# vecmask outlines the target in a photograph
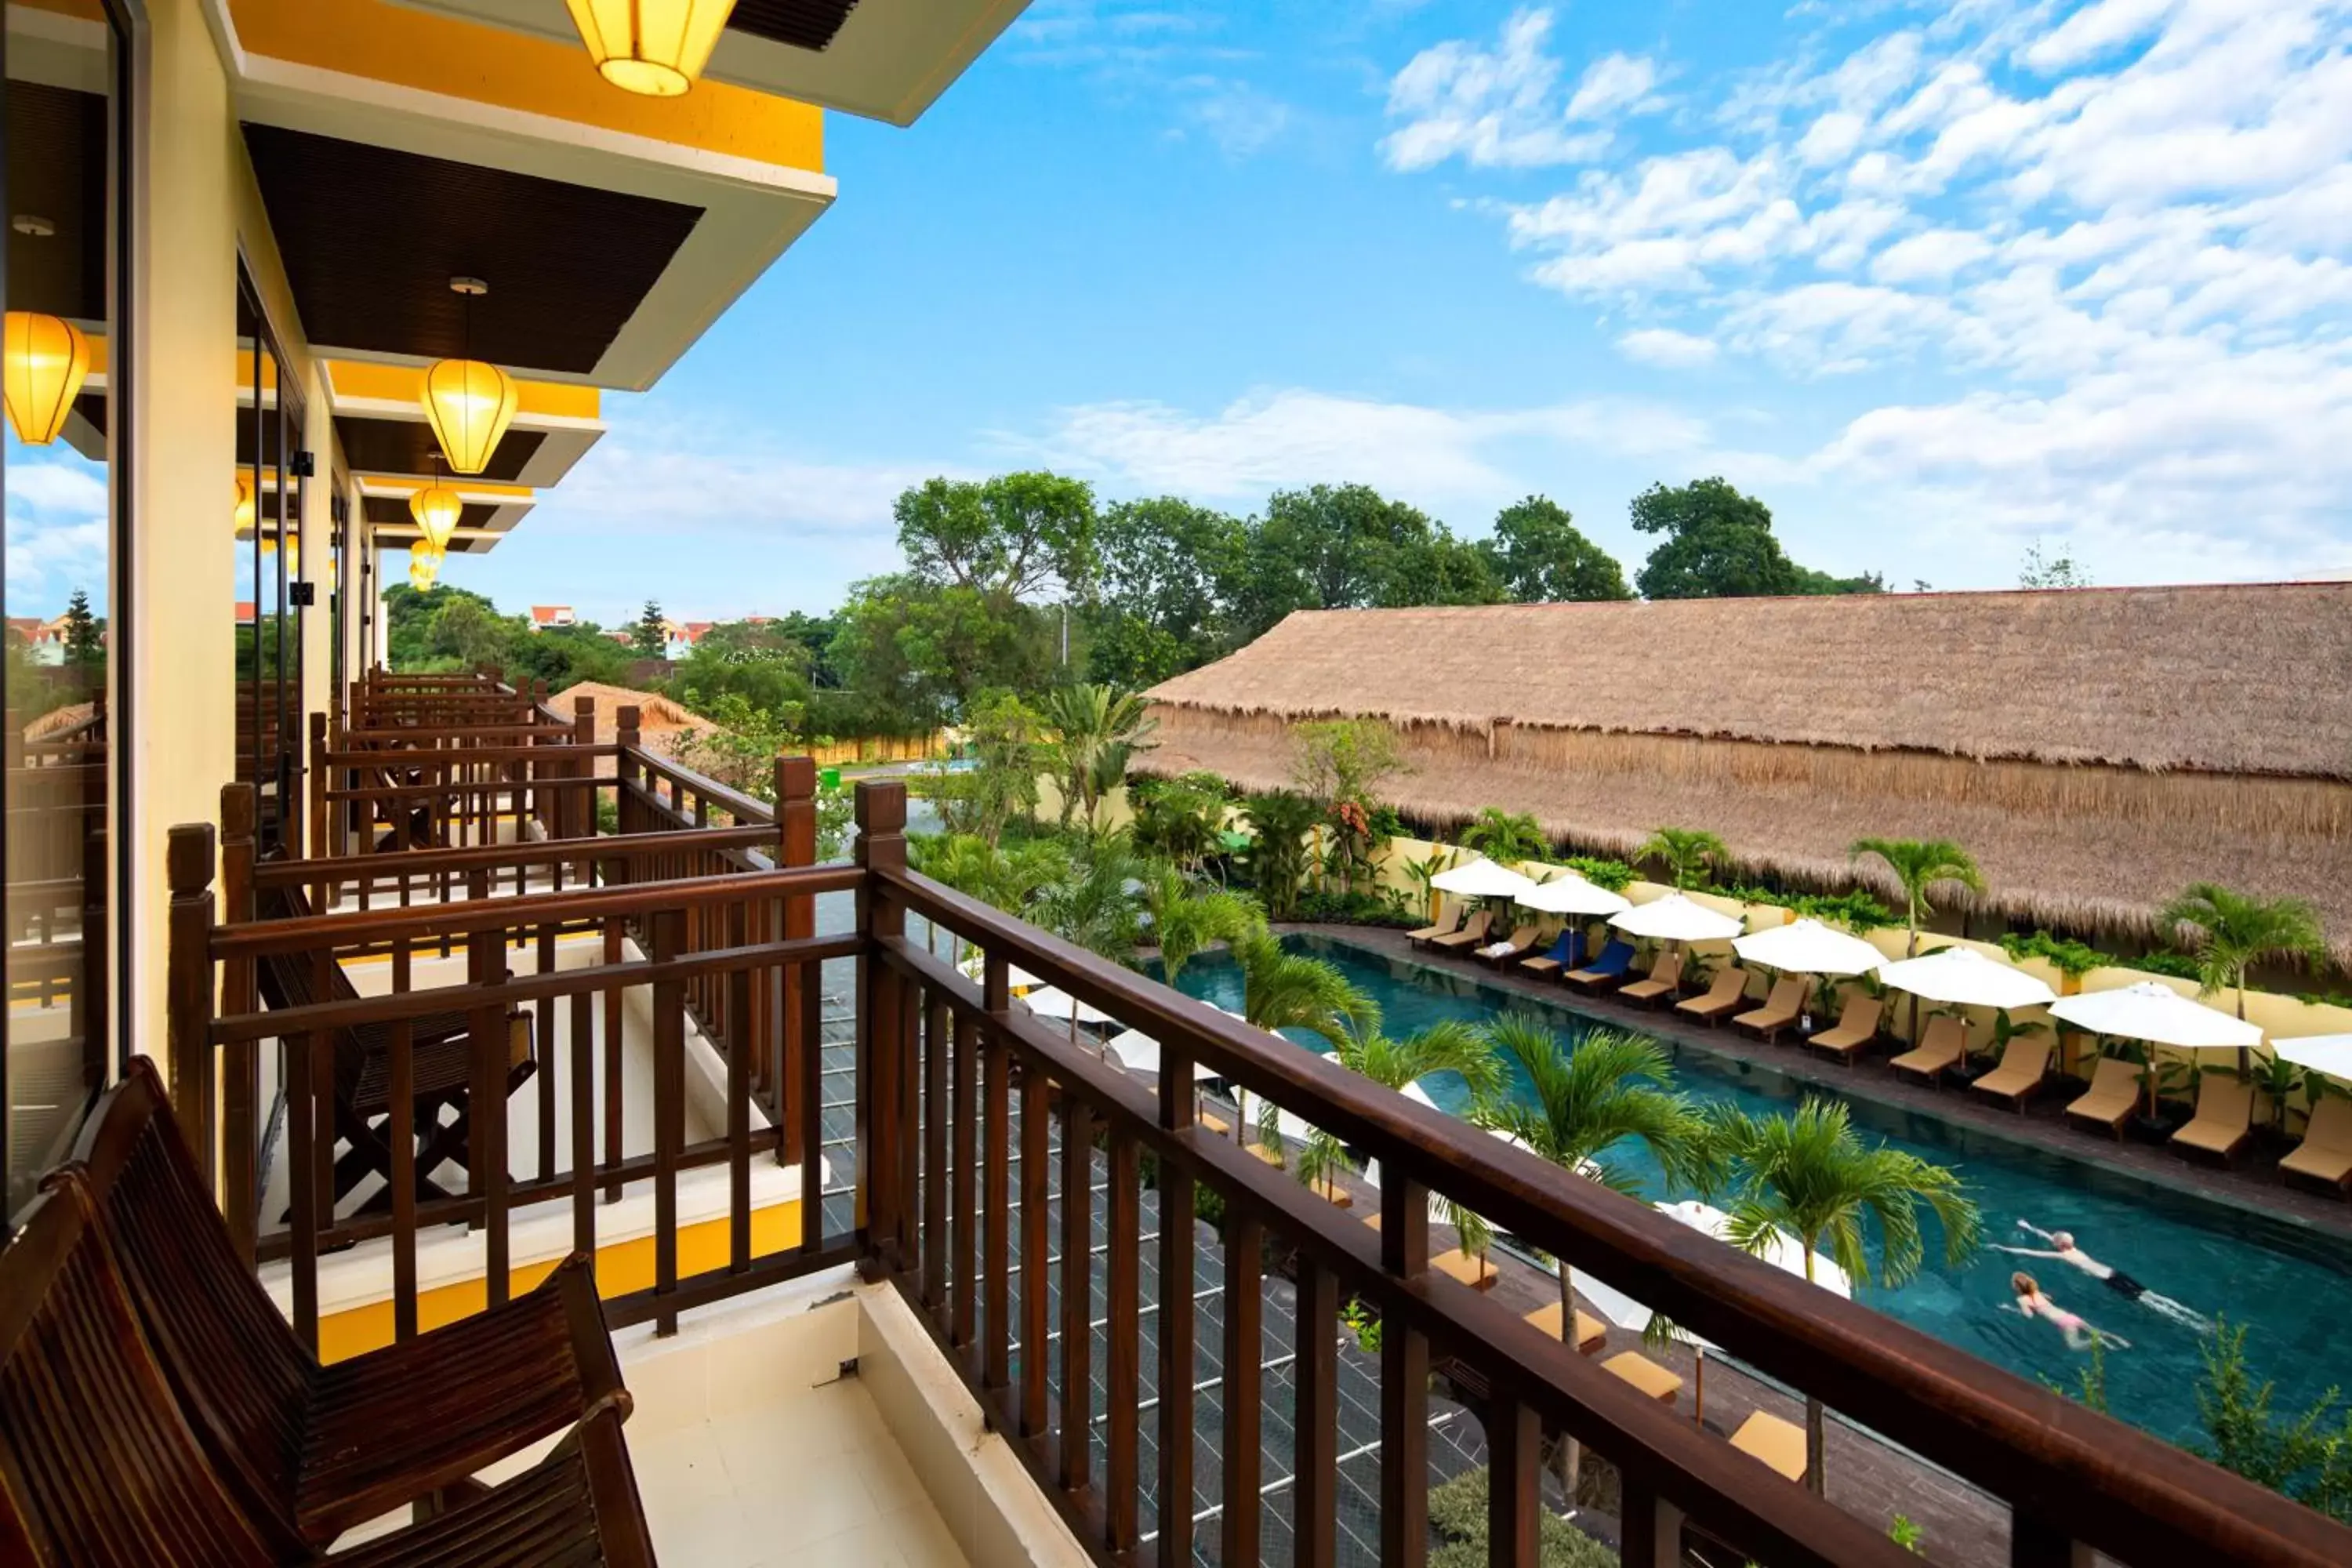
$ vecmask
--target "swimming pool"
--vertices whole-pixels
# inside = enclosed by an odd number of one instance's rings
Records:
[[[1958,1170],[1983,1214],[1986,1241],[2042,1246],[2014,1229],[2021,1216],[2047,1230],[2069,1230],[2094,1257],[2200,1312],[2248,1326],[2247,1357],[2259,1376],[2278,1379],[2278,1408],[2292,1415],[2347,1374],[2341,1360],[2352,1342],[2343,1307],[2352,1271],[2352,1241],[2152,1184],[2138,1178],[1856,1095],[1838,1095],[1851,1105],[1857,1128],[1893,1145]],[[2024,1260],[1989,1248],[1958,1270],[1943,1266],[1940,1230],[1927,1218],[1929,1265],[1902,1289],[1857,1289],[1858,1300],[2026,1377],[2075,1388],[2086,1358],[2066,1349],[2056,1331],[2008,1311],[2010,1274],[2031,1271],[2055,1300],[2131,1343],[2105,1358],[2113,1413],[2177,1444],[2200,1436],[2194,1390],[2202,1370],[2200,1335],[2052,1260]],[[1462,971],[1402,961],[1319,936],[1287,936],[1286,944],[1333,963],[1381,1004],[1387,1032],[1406,1035],[1445,1018],[1477,1020],[1509,1008],[1540,1007],[1570,1040],[1603,1024],[1562,1006],[1541,1006]],[[1686,1047],[1675,1053],[1676,1086],[1698,1102],[1728,1102],[1759,1113],[1789,1108],[1821,1087],[1762,1065]],[[1181,973],[1181,990],[1238,1010],[1242,979],[1228,959],[1198,959]],[[1654,1197],[1675,1197],[1636,1144],[1616,1152]],[[1427,1085],[1439,1105],[1458,1112],[1467,1096],[1449,1074]]]

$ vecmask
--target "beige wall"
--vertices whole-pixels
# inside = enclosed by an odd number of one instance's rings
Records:
[[[223,507],[189,499],[223,497],[235,467],[235,406],[231,385],[237,235],[232,194],[240,152],[224,68],[195,0],[151,0],[140,151],[142,158],[132,265],[134,330],[131,583],[134,629],[131,811],[132,1005],[125,1026],[132,1048],[163,1058],[168,894],[163,846],[173,824],[214,820],[220,784],[232,775],[235,565]]]

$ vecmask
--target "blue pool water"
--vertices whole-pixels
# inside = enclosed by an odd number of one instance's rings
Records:
[[[2297,1413],[2331,1384],[2352,1384],[2352,1323],[2347,1323],[2352,1241],[2221,1205],[1858,1096],[1848,1098],[1857,1128],[1892,1145],[1958,1170],[1983,1214],[1986,1240],[2041,1246],[2013,1228],[2021,1216],[2048,1230],[2069,1230],[2091,1255],[2201,1313],[2248,1326],[2247,1356],[2260,1376],[2277,1379],[2280,1408]],[[1943,1265],[1941,1233],[1929,1219],[1929,1265],[1902,1289],[1859,1289],[1864,1303],[2022,1375],[2074,1388],[2086,1358],[2068,1350],[2056,1330],[2005,1310],[2012,1270],[2032,1271],[2052,1298],[2131,1344],[2105,1357],[2113,1412],[2175,1443],[2200,1435],[2193,1391],[2202,1368],[2200,1336],[2064,1266],[1986,1249],[1957,1270]],[[1288,937],[1290,945],[1332,963],[1381,1004],[1386,1032],[1404,1036],[1444,1018],[1479,1020],[1503,1009],[1536,1005],[1458,970],[1398,961],[1326,938]],[[1676,1053],[1676,1086],[1694,1099],[1769,1112],[1788,1108],[1818,1088],[1773,1069],[1690,1048]],[[1202,959],[1183,971],[1180,988],[1219,1005],[1240,1008],[1240,972],[1223,959]],[[1612,1156],[1643,1177],[1654,1197],[1674,1197],[1637,1144]],[[1570,1041],[1596,1024],[1566,1007],[1543,1009]],[[1467,1097],[1450,1074],[1427,1085],[1440,1105],[1458,1111]]]

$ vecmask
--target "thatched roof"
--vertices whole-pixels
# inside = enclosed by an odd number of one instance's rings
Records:
[[[1303,719],[1349,714],[1486,731],[1498,721],[1528,726],[1925,752],[1960,756],[2352,779],[2352,583],[2298,584],[1301,612],[1233,657],[1163,683],[1150,695],[1162,706]]]
[[[688,729],[707,737],[719,731],[716,725],[662,695],[599,682],[581,682],[547,700],[550,709],[569,720],[577,698],[591,698],[595,705],[596,738],[606,743],[616,738],[621,707],[634,705],[639,709],[639,741],[647,750],[674,758],[679,735]],[[598,773],[609,776],[614,770],[610,759],[599,762]]]
[[[2079,929],[2152,929],[2154,911],[2189,882],[2207,879],[2316,904],[2343,962],[2352,957],[2352,584],[1296,614],[1243,652],[1154,689],[1159,746],[1140,764],[1160,774],[1206,768],[1249,788],[1286,787],[1295,773],[1291,722],[1331,716],[1381,717],[1397,728],[1410,769],[1380,790],[1400,810],[1444,826],[1493,805],[1532,814],[1559,840],[1624,856],[1662,824],[1716,831],[1746,867],[1827,889],[1857,879],[1846,848],[1859,836],[1957,839],[1975,853],[1989,882],[1988,906],[2021,918]]]

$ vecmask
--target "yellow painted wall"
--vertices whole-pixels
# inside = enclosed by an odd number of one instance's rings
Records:
[[[321,1318],[320,1328],[320,1361],[332,1363],[394,1342],[394,1305],[388,1300]],[[599,1295],[608,1300],[650,1288],[656,1283],[654,1238],[648,1236],[597,1248],[594,1269]],[[681,1280],[727,1268],[730,1253],[729,1221],[722,1217],[680,1228],[678,1235],[678,1273]],[[422,1292],[418,1300],[418,1329],[424,1332],[483,1310],[487,1303],[486,1281],[477,1279]],[[753,1258],[762,1258],[798,1246],[800,1238],[800,1204],[792,1202],[752,1211],[751,1244]],[[539,1285],[561,1260],[551,1260],[516,1268],[509,1272],[509,1293],[517,1296]]]
[[[164,1056],[163,1009],[167,914],[164,844],[171,825],[214,819],[219,787],[234,769],[234,568],[226,500],[235,464],[235,396],[223,367],[236,337],[236,173],[242,151],[222,64],[195,0],[151,0],[144,147],[131,282],[140,364],[132,382],[134,454],[130,571],[134,610],[132,721],[140,739],[132,759],[133,1016],[123,1021],[137,1049]]]
[[[304,65],[782,167],[823,172],[823,113],[816,107],[707,79],[679,99],[654,99],[614,89],[598,76],[583,47],[404,7],[387,0],[229,0],[240,43],[256,53]]]

